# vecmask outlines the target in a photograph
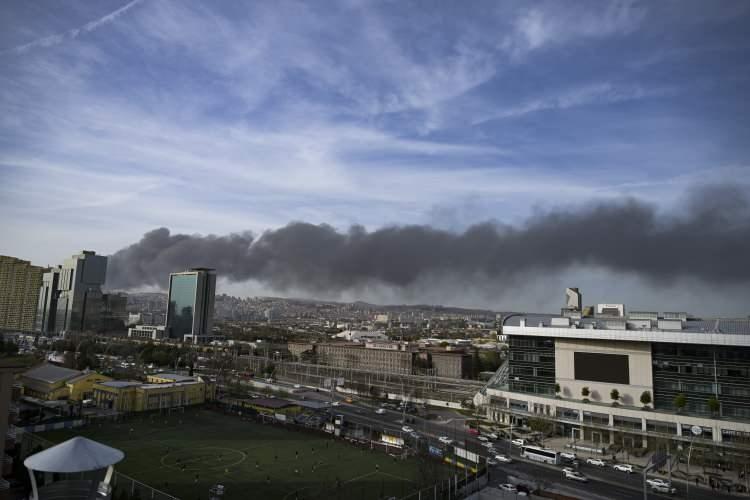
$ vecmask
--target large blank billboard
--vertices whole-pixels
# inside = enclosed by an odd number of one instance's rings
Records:
[[[574,352],[574,376],[576,380],[580,380],[622,384],[629,384],[629,364],[628,355],[608,354],[585,352]]]

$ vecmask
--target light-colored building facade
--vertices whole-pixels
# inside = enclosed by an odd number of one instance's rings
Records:
[[[366,370],[373,370],[396,374],[412,374],[415,348],[407,344],[392,342],[369,342],[365,344],[341,342],[337,343],[313,344],[318,363],[339,368],[356,368]]]
[[[12,257],[0,255],[0,329],[23,331],[33,331],[34,327],[39,289],[42,283],[42,276],[46,269],[39,266],[33,266],[30,262]]]
[[[154,340],[162,340],[165,336],[165,326],[159,326],[139,325],[128,328],[128,337],[137,339]]]
[[[536,417],[551,421],[559,434],[575,439],[594,442],[602,446],[616,445],[639,448],[666,441],[686,442],[692,440],[750,452],[750,319],[694,319],[683,313],[625,313],[622,307],[611,307],[601,315],[573,318],[548,315],[510,315],[503,320],[502,333],[508,338],[508,360],[486,387],[475,396],[474,401],[492,421],[523,426]],[[613,319],[615,310],[624,315]]]
[[[214,270],[205,268],[195,268],[188,271],[170,274],[167,317],[165,326],[167,337],[193,343],[204,343],[210,340],[213,325],[216,279],[216,274]]]
[[[36,329],[45,333],[60,334],[98,330],[101,324],[101,317],[105,306],[102,288],[106,278],[107,258],[92,251],[84,251],[68,259],[60,266],[44,273],[41,286],[38,291],[38,300],[36,320]]]

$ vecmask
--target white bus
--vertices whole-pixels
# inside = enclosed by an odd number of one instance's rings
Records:
[[[554,450],[546,449],[535,446],[523,446],[522,449],[521,456],[528,459],[556,465],[560,463],[560,453]]]

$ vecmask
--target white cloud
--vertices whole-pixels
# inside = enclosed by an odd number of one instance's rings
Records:
[[[27,43],[4,50],[0,54],[9,53],[21,54],[35,48],[42,48],[57,45],[67,40],[71,40],[76,38],[82,34],[91,32],[106,24],[110,23],[142,1],[143,0],[133,0],[123,6],[97,19],[87,22],[83,26],[69,30],[65,32],[40,38]]]

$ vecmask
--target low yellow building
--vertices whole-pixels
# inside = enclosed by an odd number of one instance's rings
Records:
[[[67,381],[66,383],[69,393],[69,399],[79,401],[93,398],[93,388],[95,384],[112,380],[112,378],[92,371],[82,373],[82,374]]]
[[[93,390],[95,403],[98,407],[114,409],[123,412],[137,412],[201,404],[214,398],[215,386],[200,378],[184,377],[179,381],[173,382],[145,383],[134,381],[111,381],[94,384]],[[155,379],[149,378],[149,382]]]
[[[23,395],[49,401],[68,399],[78,401],[90,398],[93,393],[93,384],[110,380],[111,378],[92,371],[81,371],[62,367],[48,363],[44,363],[29,370],[21,375],[20,380],[23,386]]]

